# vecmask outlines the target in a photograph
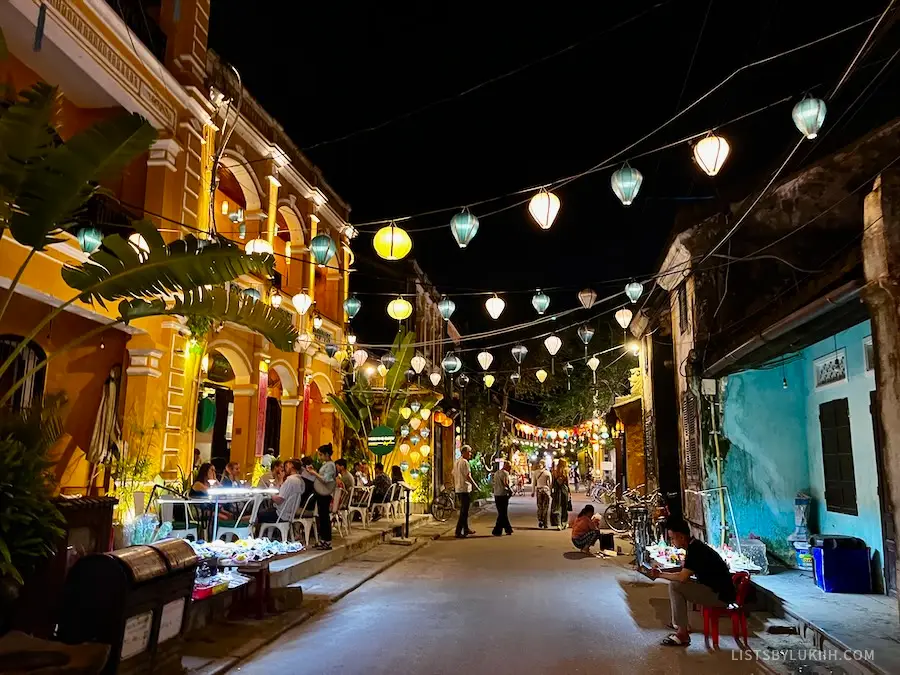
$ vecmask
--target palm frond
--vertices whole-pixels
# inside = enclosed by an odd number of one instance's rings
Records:
[[[123,168],[139,155],[147,150],[157,137],[156,130],[139,115],[127,114],[100,122],[77,134],[48,153],[44,161],[29,172],[16,198],[17,209],[10,219],[10,232],[20,244],[39,250],[59,240],[52,235],[74,224],[77,213],[96,190],[94,182]]]
[[[119,305],[119,312],[122,319],[126,321],[154,316],[172,315],[185,316],[204,316],[214,320],[234,323],[245,327],[262,335],[282,351],[291,351],[299,333],[293,325],[291,314],[284,310],[274,308],[239,292],[219,287],[210,290],[199,288],[183,291],[182,295],[169,302],[158,298],[147,300],[140,298],[122,301]]]
[[[331,403],[339,412],[345,424],[355,432],[359,434],[361,427],[361,421],[351,408],[340,398],[332,394],[328,394],[328,399]]]
[[[405,383],[405,375],[410,366],[411,360],[414,354],[413,345],[415,341],[415,333],[407,331],[397,333],[392,348],[392,353],[395,358],[395,362],[385,377],[385,386],[388,399],[393,400],[399,390]]]
[[[122,235],[112,235],[104,238],[102,246],[90,256],[89,260],[78,266],[66,266],[61,273],[66,284],[82,293],[79,299],[85,302],[95,301],[104,306],[104,300],[112,301],[127,298],[149,297],[207,286],[217,286],[243,275],[271,276],[276,262],[271,254],[251,255],[226,242],[220,243],[200,240],[190,235],[167,246],[156,228],[149,221],[137,221],[134,226],[148,244],[149,253],[142,254]]]

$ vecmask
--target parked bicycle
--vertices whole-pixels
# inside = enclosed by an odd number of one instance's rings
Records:
[[[447,486],[445,486],[433,502],[431,511],[434,518],[440,522],[444,522],[448,520],[457,507],[456,500],[456,494]]]
[[[591,489],[588,493],[589,498],[601,504],[609,504],[615,501],[616,495],[619,485],[606,482],[598,481],[593,484]]]
[[[608,505],[604,513],[604,518],[608,527],[617,533],[622,534],[628,533],[632,528],[631,518],[628,507],[634,505],[643,505],[645,499],[640,492],[645,486],[642,484],[626,491],[620,499],[615,494],[615,490],[613,491],[614,501]]]

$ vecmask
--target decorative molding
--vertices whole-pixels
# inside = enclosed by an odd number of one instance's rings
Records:
[[[299,407],[300,403],[302,402],[302,398],[281,398],[281,405],[284,407]]]
[[[159,139],[150,146],[149,157],[147,163],[148,167],[163,167],[173,172],[177,171],[176,160],[182,149],[181,145],[173,139]]]
[[[188,53],[186,54],[180,54],[173,59],[176,65],[183,70],[192,72],[194,76],[198,78],[202,83],[206,78],[205,68],[198,58],[192,54]]]
[[[161,328],[174,330],[181,334],[186,336],[190,334],[190,329],[184,324],[180,322],[176,321],[165,321],[161,324]]]
[[[128,367],[126,370],[126,375],[130,377],[145,376],[151,377],[155,379],[161,377],[161,372],[160,370],[148,367],[141,366],[137,367]]]
[[[254,396],[258,390],[256,385],[249,386],[231,389],[234,396]]]

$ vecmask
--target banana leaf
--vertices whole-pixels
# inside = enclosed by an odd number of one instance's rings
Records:
[[[60,241],[56,234],[74,224],[76,215],[96,190],[96,181],[123,169],[134,159],[148,150],[157,137],[156,132],[148,122],[136,114],[126,114],[95,124],[48,152],[45,159],[28,172],[27,176],[15,198],[17,207],[10,219],[10,231],[19,244],[42,251],[47,245]]]
[[[361,421],[351,408],[340,398],[332,394],[328,394],[328,399],[340,414],[346,425],[359,435],[361,428]]]
[[[243,275],[271,276],[276,261],[271,254],[250,255],[227,242],[221,243],[198,239],[190,235],[167,246],[153,224],[147,221],[136,221],[133,226],[149,245],[149,253],[142,254],[122,235],[111,235],[104,238],[102,245],[85,263],[77,266],[68,265],[62,269],[62,277],[66,284],[82,293],[78,298],[85,302],[96,301],[104,307],[104,300],[114,301],[123,298],[149,297],[208,286],[220,285]]]
[[[404,331],[397,334],[392,347],[392,353],[395,358],[395,362],[385,377],[385,385],[387,398],[391,401],[397,396],[399,389],[405,385],[405,375],[410,366],[411,360],[414,355],[415,332]]]
[[[183,291],[182,295],[169,302],[159,298],[148,300],[138,298],[122,301],[118,307],[121,318],[126,321],[154,316],[170,315],[207,317],[216,321],[226,321],[243,326],[262,335],[282,351],[291,351],[299,333],[293,325],[291,314],[284,310],[275,308],[240,292],[219,287],[208,290],[201,288]]]

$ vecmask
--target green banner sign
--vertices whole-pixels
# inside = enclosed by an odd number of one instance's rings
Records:
[[[368,444],[369,450],[379,457],[389,454],[394,448],[396,444],[395,432],[391,427],[385,426],[378,426],[373,429],[368,436]]]

